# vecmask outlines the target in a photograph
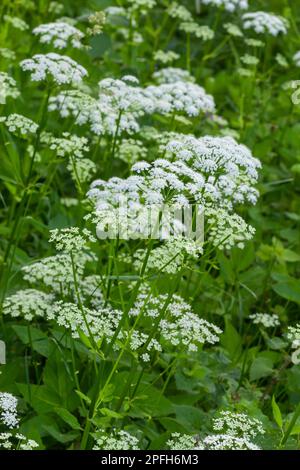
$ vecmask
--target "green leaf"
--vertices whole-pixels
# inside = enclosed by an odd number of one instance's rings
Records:
[[[68,433],[64,433],[60,432],[58,428],[57,428],[53,425],[44,425],[43,427],[45,431],[57,441],[61,443],[66,443],[70,442],[74,440],[79,436],[78,432],[74,431],[72,431]]]
[[[300,304],[300,281],[299,281],[295,279],[290,279],[290,280],[276,284],[273,286],[273,290],[280,296],[290,301],[295,302]]]
[[[228,320],[226,323],[225,331],[221,337],[221,343],[223,347],[227,350],[232,360],[236,360],[240,357],[242,349],[242,340],[239,334],[233,326]]]
[[[261,378],[266,377],[272,374],[273,372],[273,362],[270,358],[266,357],[257,357],[253,362],[250,369],[250,380],[252,381],[257,380]]]
[[[88,396],[84,394],[80,391],[79,390],[75,390],[75,393],[84,401],[89,405],[91,404],[91,400]]]
[[[117,419],[122,419],[123,417],[123,415],[112,410],[108,408],[102,408],[98,410],[103,414],[103,415]]]
[[[54,411],[59,417],[73,429],[76,430],[80,430],[82,429],[76,417],[67,410],[68,409],[62,408],[55,408]]]
[[[272,401],[272,406],[273,416],[275,421],[281,430],[283,427],[283,422],[281,412],[279,407],[277,403],[276,402],[275,397],[273,394]]]

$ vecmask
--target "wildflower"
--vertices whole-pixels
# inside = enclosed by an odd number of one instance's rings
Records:
[[[289,65],[286,59],[283,55],[278,53],[277,55],[276,53],[275,59],[278,64],[282,67],[284,68],[288,68],[289,66]]]
[[[104,431],[98,431],[96,434],[96,443],[93,448],[93,450],[139,450],[139,440],[134,436],[128,432],[123,430],[119,430],[107,435]]]
[[[262,41],[257,39],[249,38],[245,38],[245,43],[250,46],[256,48],[261,48],[265,46],[265,43]]]
[[[300,51],[298,51],[298,53],[297,51],[293,57],[294,62],[298,68],[299,66],[300,68]]]
[[[94,36],[102,33],[103,29],[104,24],[105,26],[106,20],[106,12],[100,11],[98,11],[91,15],[90,15],[88,19],[90,26],[87,30],[87,34],[91,36]]]
[[[0,56],[8,60],[13,61],[16,59],[16,55],[14,51],[10,49],[6,48],[0,48]],[[1,76],[3,73],[4,72],[1,72]],[[0,80],[1,82],[1,77]]]
[[[47,294],[41,291],[33,289],[28,289],[24,290],[20,290],[10,296],[6,297],[3,304],[3,313],[12,317],[18,317],[20,316],[25,318],[25,320],[30,321],[36,316],[45,317],[50,308],[55,296],[51,294]]]
[[[57,250],[66,253],[70,253],[75,251],[79,252],[88,245],[87,243],[96,241],[89,230],[85,229],[81,230],[77,227],[69,227],[71,228],[57,229],[50,230],[51,235],[49,241],[50,243],[54,243]]]
[[[117,151],[117,157],[127,163],[131,165],[137,161],[143,159],[147,156],[147,150],[144,146],[143,142],[137,139],[122,139]]]
[[[14,434],[10,432],[4,432],[0,433],[0,449],[7,450],[33,450],[33,449],[38,447],[39,446],[37,442],[31,439],[29,439],[25,436],[23,434],[19,433]]]
[[[139,11],[144,14],[147,13],[148,10],[153,8],[156,4],[156,0],[128,0],[129,5],[132,11]]]
[[[57,138],[53,136],[49,133],[43,132],[41,136],[41,142],[49,146],[50,150],[56,151],[57,156],[62,157],[69,156],[73,156],[77,158],[83,158],[85,152],[89,152],[88,140],[84,137],[80,137],[64,131],[61,138]]]
[[[161,63],[166,64],[171,63],[176,60],[180,58],[179,54],[178,54],[173,51],[165,51],[159,50],[155,52],[154,56],[154,60]]]
[[[60,85],[67,84],[73,84],[80,83],[87,74],[87,72],[84,68],[69,57],[53,53],[49,53],[44,55],[38,54],[29,59],[23,60],[20,65],[23,70],[31,72],[31,77],[32,81],[41,81],[50,76],[54,81],[56,83]]]
[[[195,37],[200,38],[204,41],[206,41],[210,40],[214,38],[214,31],[206,25],[202,26],[199,25],[195,22],[185,22],[181,23],[179,28],[180,30],[185,32],[185,33],[194,35]]]
[[[272,315],[265,313],[254,313],[256,314],[252,314],[248,317],[253,321],[254,324],[258,324],[263,326],[266,328],[271,328],[276,327],[280,325],[279,316],[274,314]]]
[[[145,90],[146,96],[154,102],[155,106],[155,111],[160,114],[183,113],[191,117],[195,117],[202,113],[213,113],[215,110],[215,105],[213,97],[207,94],[203,88],[195,84],[183,81],[176,81],[178,82],[162,84],[157,86],[148,86]]]
[[[79,331],[81,331],[88,336],[92,335],[97,342],[104,338],[109,342],[109,339],[113,337],[114,334],[122,315],[122,312],[114,310],[109,307],[102,307],[95,309],[90,309],[84,306],[80,307],[74,303],[59,300],[53,304],[51,311],[49,311],[47,316],[48,320],[53,320],[60,326],[62,326],[70,330],[72,337],[77,338],[79,337]]]
[[[242,18],[243,24],[244,29],[252,29],[259,34],[268,33],[274,36],[276,36],[281,33],[286,34],[289,26],[288,22],[285,18],[261,11],[256,11],[258,12],[253,12],[244,14]]]
[[[73,47],[79,49],[83,47],[81,41],[84,36],[80,30],[73,26],[65,22],[57,21],[58,22],[43,24],[33,29],[33,34],[34,34],[40,37],[40,42],[43,44],[52,44],[54,48],[61,49],[67,48],[69,44]]]
[[[291,356],[292,362],[296,365],[300,364],[300,324],[298,324],[294,327],[288,327],[288,331],[286,335],[291,344],[291,348],[294,349],[294,350]]]
[[[190,82],[194,83],[195,82],[195,78],[186,70],[178,68],[171,67],[167,67],[153,73],[153,79],[154,79],[156,83],[160,84],[169,83],[181,82],[181,81],[185,82]]]
[[[83,184],[91,181],[92,177],[96,173],[97,169],[96,164],[91,160],[87,158],[82,158],[78,160],[70,160],[66,168],[70,171],[72,179],[79,184]]]
[[[208,450],[252,450],[250,451],[257,450],[262,450],[257,445],[250,441],[246,438],[242,437],[237,437],[226,434],[219,434],[213,435],[208,436],[203,440],[204,448]]]
[[[0,117],[0,122],[4,122],[7,127],[9,131],[13,133],[20,134],[23,136],[27,136],[29,134],[34,134],[37,132],[39,125],[34,122],[30,119],[22,115],[14,113],[6,117]]]
[[[236,413],[228,411],[221,411],[220,416],[213,419],[213,430],[218,432],[225,433],[230,436],[246,438],[253,438],[260,434],[264,434],[265,431],[260,421],[245,414],[241,413]]]
[[[25,31],[29,29],[29,27],[27,23],[25,21],[18,17],[13,17],[9,15],[4,15],[4,21],[10,24],[12,27],[21,31]]]
[[[166,444],[170,450],[204,450],[204,446],[203,445],[197,436],[190,435],[186,434],[181,434],[177,432],[171,434],[171,438],[168,440]]]
[[[7,98],[11,98],[16,99],[20,94],[20,93],[16,85],[16,81],[10,76],[6,73],[4,72],[0,72],[0,104],[5,104]]]
[[[241,56],[241,60],[244,64],[249,65],[255,66],[259,63],[259,59],[257,57],[247,54],[243,54],[245,55]]]
[[[12,394],[4,392],[0,392],[0,422],[9,428],[14,428],[18,425],[19,421],[17,414],[17,400]]]
[[[243,33],[242,32],[238,26],[232,23],[226,23],[224,26],[224,27],[228,34],[229,34],[235,37],[243,37]]]
[[[168,15],[172,18],[175,18],[185,22],[189,22],[193,21],[193,19],[192,15],[187,8],[182,5],[181,5],[176,2],[172,2],[168,8],[167,13],[168,11]]]
[[[57,15],[61,14],[64,8],[64,6],[60,3],[56,1],[50,1],[48,9],[49,13],[54,13],[52,14]]]
[[[248,9],[248,0],[202,0],[203,4],[206,5],[212,5],[218,7],[224,7],[226,11],[233,12],[238,9]]]

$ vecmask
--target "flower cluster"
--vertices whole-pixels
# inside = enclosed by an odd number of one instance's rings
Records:
[[[9,15],[4,15],[4,21],[10,24],[12,27],[21,31],[25,31],[29,29],[29,26],[25,21],[18,17],[13,17]]]
[[[169,83],[184,82],[189,82],[194,83],[195,79],[187,70],[179,68],[173,67],[167,67],[153,73],[153,78],[156,83],[161,84]]]
[[[87,74],[86,69],[67,56],[60,55],[56,53],[50,53],[46,54],[36,54],[30,59],[23,60],[20,65],[23,70],[31,72],[31,81],[42,81],[47,79],[47,77],[51,77],[52,80],[59,85],[80,83]]]
[[[297,67],[300,67],[300,51],[297,51],[295,55],[294,54],[293,59]]]
[[[155,52],[154,56],[154,60],[158,61],[156,62],[161,62],[162,64],[166,64],[171,63],[176,60],[180,58],[179,54],[178,54],[173,51],[167,51],[159,50]]]
[[[50,230],[51,235],[49,241],[54,243],[57,251],[67,253],[80,252],[86,247],[88,242],[95,242],[96,240],[92,235],[86,228],[81,231],[78,227],[69,227],[71,228],[57,229]]]
[[[20,94],[18,88],[17,90],[16,82],[13,78],[6,73],[4,72],[0,72],[0,104],[5,104],[7,98],[12,97],[10,98],[16,99]]]
[[[31,321],[36,316],[46,317],[49,310],[54,299],[54,296],[35,289],[26,289],[24,290],[20,290],[10,296],[6,297],[3,304],[3,313],[11,316],[12,317],[24,317],[27,321]]]
[[[254,313],[249,316],[249,317],[252,321],[254,325],[255,324],[261,325],[266,328],[274,328],[280,325],[279,317],[275,314],[271,315],[266,313]]]
[[[34,134],[37,132],[39,125],[34,122],[30,119],[22,115],[14,113],[6,117],[0,117],[0,123],[3,122],[7,127],[9,131],[13,133],[20,134],[23,136],[27,136],[29,134]]]
[[[98,431],[96,434],[96,442],[92,450],[139,450],[139,440],[134,436],[128,432],[123,430],[119,430],[121,431],[116,431],[111,434],[107,435],[104,431]]]
[[[49,146],[50,150],[55,151],[58,157],[73,156],[77,158],[81,158],[84,156],[84,152],[89,152],[88,140],[84,137],[80,137],[74,134],[71,134],[67,132],[63,132],[61,137],[58,138],[49,133],[43,132],[41,136],[41,142],[46,145]]]
[[[264,434],[265,432],[261,422],[258,419],[250,417],[248,415],[241,413],[236,413],[228,411],[222,411],[219,416],[213,420],[213,430],[215,431],[235,437],[249,438],[255,438],[259,434]]]
[[[32,439],[28,439],[27,437],[20,433],[2,432],[0,435],[0,449],[5,450],[14,450],[29,451],[39,447],[38,443]]]
[[[57,22],[44,24],[40,25],[32,30],[34,34],[40,37],[40,42],[44,44],[53,44],[53,48],[62,49],[67,48],[70,43],[72,47],[79,49],[82,48],[81,40],[84,36],[80,30],[73,26],[67,23],[58,21]]]
[[[0,422],[9,428],[14,428],[18,425],[19,421],[17,414],[17,406],[18,402],[16,398],[12,394],[5,392],[0,392]]]
[[[226,11],[232,12],[238,9],[238,8],[243,9],[248,9],[248,0],[202,0],[203,5],[212,5],[218,7],[224,7]]]
[[[288,21],[284,18],[276,15],[261,11],[256,11],[258,12],[253,12],[244,14],[242,18],[243,20],[243,25],[244,29],[250,29],[254,30],[258,34],[264,33],[268,33],[272,35],[272,36],[276,36],[281,33],[286,34],[288,29],[289,25]]]

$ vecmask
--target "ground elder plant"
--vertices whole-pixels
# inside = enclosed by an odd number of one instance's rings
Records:
[[[300,421],[299,218],[299,122],[300,8],[296,2],[229,0],[146,0],[41,2],[5,2],[1,5],[0,48],[0,448],[6,450],[171,450],[175,451],[258,450],[299,450]]]

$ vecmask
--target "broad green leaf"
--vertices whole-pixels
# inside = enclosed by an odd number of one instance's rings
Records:
[[[81,427],[76,417],[66,409],[64,408],[55,408],[54,411],[59,417],[73,429],[76,430],[81,430]]]
[[[276,402],[275,397],[273,394],[272,401],[272,406],[273,416],[275,421],[280,428],[281,430],[283,427],[283,422],[281,412],[279,407],[277,403]]]

